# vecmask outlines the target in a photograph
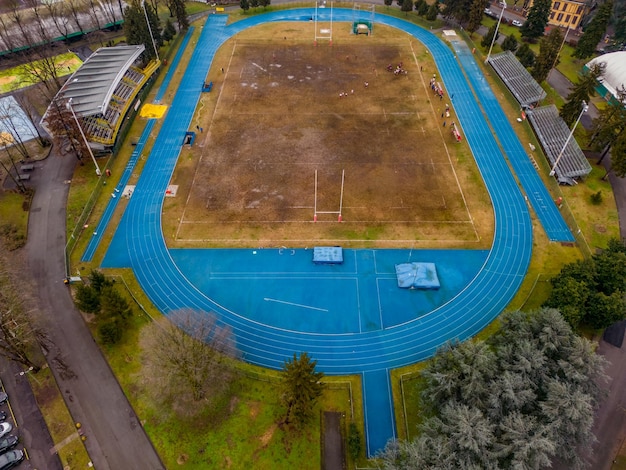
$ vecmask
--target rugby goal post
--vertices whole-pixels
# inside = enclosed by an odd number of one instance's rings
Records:
[[[328,40],[330,45],[332,45],[333,9],[333,0],[316,0],[315,3],[314,26],[314,43],[316,46],[319,40]],[[326,16],[327,12],[329,12],[329,16],[327,20]],[[323,18],[319,17],[323,15]]]
[[[315,172],[314,193],[314,214],[313,221],[317,222],[318,218],[318,214],[337,214],[337,222],[342,222],[343,194],[344,196],[345,169],[342,170],[341,185],[340,193],[339,210],[337,211],[318,211],[317,206],[318,180],[318,172],[316,168]]]

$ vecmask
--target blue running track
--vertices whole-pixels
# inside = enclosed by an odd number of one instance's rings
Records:
[[[401,19],[376,14],[374,21],[400,29],[424,43],[438,63],[439,73],[449,94],[454,94],[454,108],[491,197],[496,222],[493,244],[489,251],[417,250],[345,250],[344,266],[314,266],[310,250],[271,249],[215,250],[168,250],[161,229],[162,200],[180,153],[184,136],[190,125],[204,79],[218,48],[229,38],[245,29],[270,21],[310,21],[314,9],[296,9],[255,16],[226,26],[226,16],[210,15],[134,192],[101,266],[106,267],[131,267],[150,300],[165,314],[184,307],[216,312],[222,323],[230,325],[247,362],[277,369],[296,352],[307,351],[318,363],[318,369],[328,374],[362,374],[363,381],[367,452],[370,456],[382,449],[389,438],[395,437],[389,370],[432,357],[438,347],[453,339],[464,340],[476,334],[502,312],[518,290],[528,268],[532,247],[532,228],[529,209],[505,157],[517,171],[514,161],[522,158],[515,154],[519,145],[511,127],[503,125],[499,107],[488,90],[478,86],[482,76],[476,67],[461,68],[467,62],[462,56],[460,64],[451,49],[433,34]],[[434,261],[441,273],[442,293],[405,291],[396,288],[393,264],[410,260]],[[562,233],[562,219],[541,218],[547,233]],[[333,20],[352,22],[352,11],[335,9]],[[499,145],[491,130],[498,132]]]
[[[117,185],[101,217],[98,225],[92,235],[85,251],[80,261],[89,262],[92,260],[96,250],[117,206],[118,201],[133,173],[135,166],[141,155],[154,126],[156,123],[156,119],[149,119]],[[159,104],[175,72],[190,38],[195,28],[191,27],[183,39],[180,46],[160,87],[157,91],[154,102]]]

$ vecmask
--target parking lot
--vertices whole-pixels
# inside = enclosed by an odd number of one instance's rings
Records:
[[[31,389],[28,374],[32,373],[23,367],[0,356],[0,395],[6,392],[7,400],[0,405],[0,415],[7,414],[3,422],[10,424],[12,429],[0,438],[0,444],[8,436],[16,436],[19,440],[12,450],[18,450],[24,454],[24,460],[16,466],[8,467],[23,470],[63,470],[60,459],[54,450],[54,446],[47,427]],[[0,464],[2,460],[0,455]],[[4,468],[0,466],[0,470]]]

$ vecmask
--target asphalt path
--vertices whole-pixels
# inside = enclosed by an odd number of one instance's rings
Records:
[[[65,271],[64,251],[66,240],[65,217],[69,183],[77,161],[70,154],[62,157],[53,153],[33,172],[31,184],[36,190],[30,211],[28,240],[26,248],[29,265],[29,285],[37,294],[42,315],[40,320],[45,336],[42,347],[66,404],[75,422],[79,422],[86,438],[85,446],[96,469],[111,469],[156,470],[164,467],[121,388],[73,302],[68,288],[64,285]],[[46,465],[38,468],[53,468]]]

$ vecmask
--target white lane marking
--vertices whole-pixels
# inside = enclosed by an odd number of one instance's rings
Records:
[[[280,300],[268,298],[264,298],[263,300],[265,301],[279,303],[293,306],[305,308],[319,311],[328,312],[328,310],[326,309],[309,306]]]

